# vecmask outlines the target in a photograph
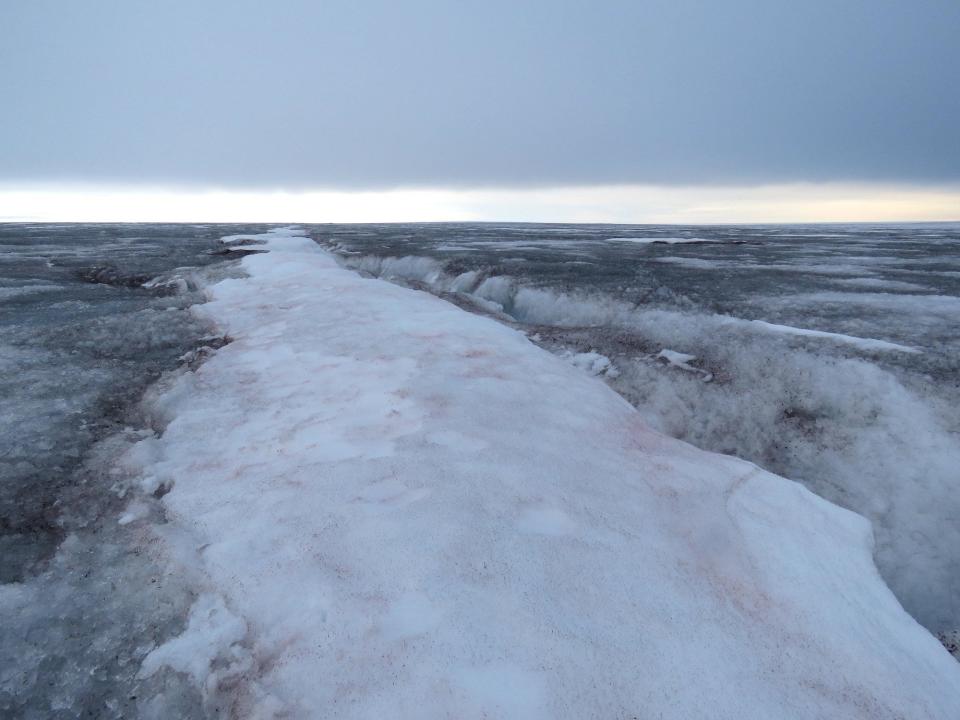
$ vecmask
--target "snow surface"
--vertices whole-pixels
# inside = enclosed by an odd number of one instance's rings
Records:
[[[167,666],[188,674],[210,694],[230,667],[237,714],[254,717],[409,718],[956,718],[960,712],[960,667],[938,642],[903,611],[873,566],[871,532],[867,521],[747,462],[698,450],[649,430],[633,407],[598,380],[534,345],[521,333],[421,292],[357,276],[293,230],[265,235],[270,252],[242,259],[249,278],[225,280],[209,289],[210,301],[197,310],[234,340],[196,370],[183,373],[153,398],[155,415],[170,420],[163,434],[136,445],[125,462],[142,470],[145,488],[171,488],[162,498],[168,523],[154,527],[156,552],[173,572],[201,570],[205,579],[185,633],[148,655],[143,674]]]

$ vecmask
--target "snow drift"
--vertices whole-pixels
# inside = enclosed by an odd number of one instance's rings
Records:
[[[167,523],[143,528],[157,534],[156,552],[172,572],[196,573],[199,596],[184,633],[147,656],[142,673],[166,666],[187,674],[220,704],[226,697],[241,716],[464,718],[956,718],[960,707],[960,665],[898,605],[872,565],[870,527],[865,520],[744,461],[701,451],[652,431],[629,404],[598,380],[530,343],[522,333],[423,293],[355,275],[310,241],[289,231],[265,235],[269,252],[242,259],[249,278],[220,281],[197,311],[234,339],[206,363],[169,381],[150,401],[164,432],[133,447],[125,464],[141,473],[142,502],[162,503]]]

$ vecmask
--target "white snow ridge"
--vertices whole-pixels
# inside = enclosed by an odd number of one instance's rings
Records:
[[[349,718],[679,718],[870,718],[960,718],[960,665],[900,607],[873,567],[868,522],[748,463],[699,450],[651,431],[633,408],[598,379],[533,345],[521,333],[432,296],[352,273],[294,230],[263,235],[269,252],[242,259],[248,278],[224,280],[209,289],[210,302],[196,309],[234,340],[193,372],[184,372],[157,400],[170,425],[127,459],[150,458],[142,473],[171,490],[162,498],[168,522],[155,530],[171,572],[198,572],[198,602],[184,635],[150,654],[145,674],[165,665],[189,674],[210,692],[229,669],[234,711],[242,717]]]

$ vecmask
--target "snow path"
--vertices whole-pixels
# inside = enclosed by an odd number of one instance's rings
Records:
[[[602,383],[530,343],[521,333],[431,296],[346,271],[311,241],[284,230],[264,235],[270,252],[242,259],[249,278],[225,280],[209,289],[211,301],[197,309],[234,339],[197,370],[180,375],[155,402],[155,413],[171,419],[162,436],[137,445],[126,462],[141,469],[145,488],[173,487],[162,499],[169,522],[153,529],[173,572],[194,572],[204,579],[188,630],[147,658],[145,673],[165,664],[190,674],[210,692],[228,678],[242,717],[383,718],[887,718],[960,717],[960,665],[899,606],[874,569],[867,521],[749,463],[700,451],[649,430],[632,407]]]

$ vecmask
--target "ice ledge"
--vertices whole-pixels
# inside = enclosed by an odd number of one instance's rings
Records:
[[[256,669],[244,713],[301,717],[520,718],[957,718],[960,707],[960,665],[902,610],[873,567],[869,526],[864,520],[743,461],[706,453],[650,431],[631,407],[605,385],[532,345],[522,334],[434,297],[347,272],[312,242],[287,229],[262,236],[269,252],[242,259],[249,277],[224,281],[209,289],[211,301],[198,309],[234,340],[193,373],[184,374],[159,401],[172,419],[161,439],[152,441],[144,473],[172,488],[163,498],[169,520],[161,544],[175,561],[197,565],[239,632],[244,627]],[[151,663],[187,668],[199,681],[224,659],[179,657],[177,648],[215,648],[221,638],[184,638],[155,655]]]

